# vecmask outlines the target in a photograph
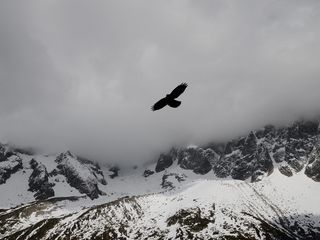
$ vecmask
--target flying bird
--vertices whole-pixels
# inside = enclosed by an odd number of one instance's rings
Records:
[[[171,92],[172,93],[165,95],[167,96],[163,98],[157,102],[151,107],[152,111],[155,111],[161,109],[167,105],[173,108],[176,108],[180,106],[181,105],[181,101],[174,100],[177,98],[184,92],[188,85],[186,84],[188,83],[183,83],[179,85]]]

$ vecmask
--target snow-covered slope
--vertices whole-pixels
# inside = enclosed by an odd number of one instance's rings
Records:
[[[173,190],[150,194],[122,198],[103,204],[94,205],[87,199],[54,199],[36,202],[16,208],[3,211],[0,215],[0,223],[3,227],[2,234],[8,239],[24,239],[28,237],[32,239],[166,239],[174,238],[189,239],[286,239],[320,239],[320,210],[319,206],[320,198],[320,185],[301,173],[291,178],[286,177],[276,170],[272,176],[256,183],[252,183],[238,180],[206,180],[194,179]]]
[[[160,156],[159,160],[148,166],[139,166],[129,169],[120,169],[116,166],[105,166],[77,156],[70,152],[47,156],[23,152],[6,145],[0,145],[0,238],[7,239],[235,239],[320,239],[320,167],[320,151],[318,122],[299,122],[284,128],[267,127],[226,143],[213,143],[200,147],[174,148]]]

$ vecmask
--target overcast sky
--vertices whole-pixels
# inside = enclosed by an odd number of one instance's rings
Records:
[[[239,1],[217,0],[165,0],[153,1],[93,0],[89,1],[73,0],[22,1],[4,0],[0,4],[0,140],[24,146],[38,147],[45,151],[58,152],[68,149],[93,156],[102,161],[135,164],[150,160],[173,144],[201,144],[210,140],[228,139],[269,123],[284,124],[301,117],[310,118],[320,113],[320,0],[301,1],[297,0],[278,1],[266,0],[262,1],[252,0]],[[177,109],[168,108],[155,112],[150,111],[150,106],[182,82],[186,82],[190,85],[180,98],[182,105]]]

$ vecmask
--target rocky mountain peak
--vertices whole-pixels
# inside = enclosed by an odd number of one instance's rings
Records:
[[[257,139],[255,134],[252,130],[247,137],[245,139],[243,146],[241,146],[241,150],[243,155],[245,156],[248,155],[252,155],[256,152],[257,148]]]
[[[53,183],[49,183],[49,175],[46,168],[42,163],[38,163],[34,158],[30,162],[31,169],[33,170],[32,173],[29,178],[29,191],[34,192],[35,192],[34,196],[36,200],[41,200],[49,198],[54,196],[54,192],[53,188],[54,184]]]
[[[178,154],[178,164],[181,168],[186,169],[193,170],[194,173],[199,174],[205,174],[209,172],[212,168],[210,161],[214,156],[214,151],[212,150],[207,150],[209,151],[204,150],[201,148],[197,148],[191,147],[193,148],[187,148],[179,151]]]
[[[311,153],[310,154],[309,160],[305,170],[305,174],[309,177],[311,178],[315,181],[320,182],[320,143],[319,138]]]
[[[102,171],[97,163],[95,163],[87,159],[79,157],[69,151],[59,154],[56,158],[48,156],[33,155],[25,154],[24,151],[15,151],[15,148],[0,144],[0,185],[4,183],[18,172],[21,177],[27,176],[28,188],[27,190],[34,193],[34,198],[38,200],[46,199],[55,196],[55,188],[56,182],[59,182],[60,176],[63,176],[67,182],[71,187],[77,189],[80,193],[85,194],[92,199],[104,194],[99,188],[99,184],[105,185],[107,184]],[[47,168],[49,165],[50,171]]]
[[[4,146],[0,143],[0,161],[3,161],[5,157],[6,150]]]
[[[98,185],[99,182],[105,185],[106,183],[102,172],[98,166],[90,162],[81,160],[74,154],[69,151],[60,154],[55,161],[58,163],[57,168],[59,169],[59,173],[65,176],[69,184],[73,187],[79,190],[79,192],[88,195],[92,199],[96,198],[100,195],[105,194],[99,190]]]
[[[287,176],[291,176],[295,172],[300,172],[308,162],[308,173],[313,176],[313,179],[317,179],[316,174],[310,172],[311,167],[309,159],[309,155],[314,148],[319,134],[319,121],[299,121],[285,127],[276,127],[272,125],[267,125],[262,129],[250,132],[247,136],[243,136],[229,141],[225,143],[213,144],[203,147],[192,147],[173,149],[166,154],[161,154],[156,166],[156,172],[160,172],[171,166],[175,160],[178,160],[178,164],[181,168],[193,170],[196,174],[210,174],[211,170],[218,177],[224,178],[230,176],[235,179],[243,180],[250,179],[253,181],[258,181],[272,173],[275,164],[280,163],[280,172]],[[317,167],[312,167],[313,170],[317,172]]]
[[[161,154],[157,162],[155,169],[156,172],[160,172],[171,166],[176,159],[178,154],[177,149],[173,148],[168,152],[170,153],[165,154]]]
[[[0,143],[0,184],[4,184],[10,178],[12,174],[16,173],[18,171],[23,168],[22,161],[22,159],[17,155],[10,151],[6,145]]]

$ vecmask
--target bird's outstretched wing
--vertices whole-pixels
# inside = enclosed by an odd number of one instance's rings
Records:
[[[168,104],[168,102],[166,98],[164,98],[162,99],[157,102],[151,107],[152,111],[155,111],[160,109],[164,107]]]
[[[168,105],[173,108],[177,108],[178,107],[181,105],[181,101],[173,100],[175,99],[171,99],[168,101]]]
[[[187,87],[188,86],[187,83],[183,83],[178,86],[170,93],[170,97],[175,98],[179,97],[185,90]]]

